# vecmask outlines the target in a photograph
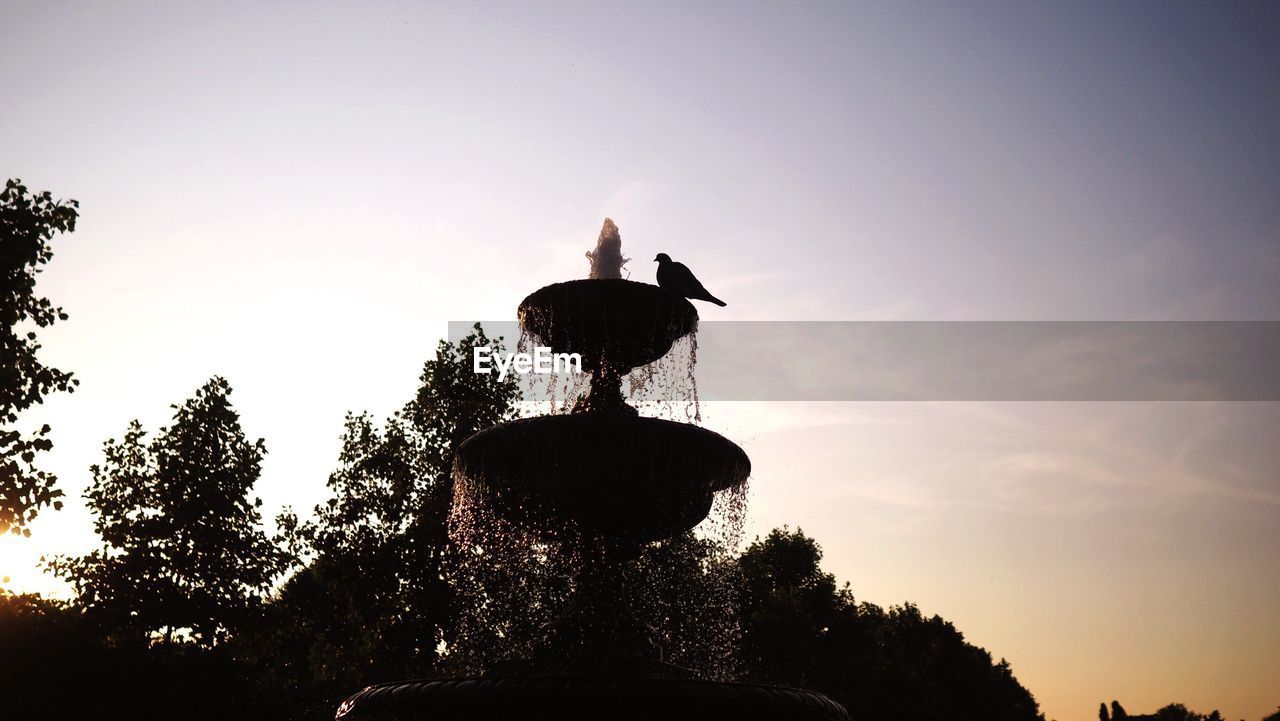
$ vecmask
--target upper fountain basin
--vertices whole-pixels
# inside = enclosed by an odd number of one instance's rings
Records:
[[[714,432],[688,424],[616,413],[597,413],[538,417],[515,420],[476,434],[461,445],[455,458],[455,471],[471,493],[480,495],[496,513],[536,532],[557,530],[564,523],[591,534],[640,542],[664,539],[691,528],[707,517],[714,493],[743,484],[751,472],[749,459],[740,447]]]
[[[558,283],[544,287],[525,298],[518,307],[518,316],[523,330],[541,345],[548,346],[557,352],[581,354],[584,369],[593,370],[606,365],[620,372],[651,363],[666,355],[675,341],[696,330],[698,319],[697,312],[688,300],[658,286],[621,279],[587,279]]]

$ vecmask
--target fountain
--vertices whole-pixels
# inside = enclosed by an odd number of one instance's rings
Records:
[[[621,252],[616,226],[608,219],[592,262],[592,278],[549,285],[526,297],[517,313],[525,334],[558,352],[579,353],[591,377],[590,392],[567,414],[518,419],[477,433],[460,445],[455,458],[455,504],[481,505],[494,521],[522,529],[532,541],[553,543],[575,558],[571,598],[559,616],[542,628],[538,642],[526,658],[495,661],[476,676],[427,679],[370,686],[349,697],[337,711],[341,721],[525,719],[664,719],[694,716],[743,720],[840,721],[848,718],[843,708],[820,694],[792,688],[706,680],[689,670],[665,661],[652,629],[636,618],[629,605],[622,570],[647,544],[684,533],[707,518],[716,494],[741,487],[750,475],[750,460],[737,444],[696,425],[640,416],[623,398],[620,379],[631,370],[663,358],[675,342],[697,330],[698,314],[688,300],[659,287],[620,278]]]

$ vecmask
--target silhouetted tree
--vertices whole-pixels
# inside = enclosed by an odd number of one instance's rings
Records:
[[[464,438],[514,415],[515,381],[470,373],[470,349],[489,342],[479,329],[458,344],[442,343],[424,368],[416,396],[382,425],[365,415],[348,415],[338,467],[328,480],[332,495],[308,521],[284,512],[274,550],[260,531],[257,503],[247,498],[262,459],[262,442],[247,442],[229,402],[226,382],[216,378],[176,412],[174,423],[150,440],[135,421],[121,441],[108,441],[87,495],[104,548],[81,558],[56,560],[53,569],[73,583],[79,595],[72,606],[23,597],[0,597],[0,645],[42,649],[31,657],[81,681],[91,700],[110,694],[131,718],[163,718],[180,705],[185,718],[330,718],[339,700],[363,684],[439,671],[456,639],[461,608],[448,532],[453,487],[452,452]],[[821,568],[822,549],[800,531],[776,530],[738,556],[691,533],[652,546],[627,573],[637,614],[657,628],[670,660],[724,676],[740,670],[747,679],[816,688],[846,705],[855,719],[1041,721],[1034,698],[1014,678],[1008,664],[965,642],[954,626],[909,604],[885,609],[857,601]],[[58,693],[50,674],[18,673],[8,687],[0,664],[0,698],[9,698],[22,717],[73,718],[92,716],[96,709],[80,695],[39,700]],[[556,568],[523,566],[508,577],[525,588],[495,586],[485,592],[521,597]],[[284,554],[294,559],[295,572],[256,614],[259,600]],[[726,633],[710,639],[708,625],[721,625]],[[740,653],[733,654],[736,627],[740,629]],[[171,635],[199,643],[162,642]]]
[[[1182,703],[1171,703],[1150,714],[1129,715],[1118,702],[1113,700],[1111,704],[1112,711],[1110,721],[1122,720],[1139,721],[1222,721],[1222,715],[1217,709],[1208,714],[1201,714],[1191,710]],[[1103,721],[1108,721],[1105,702],[1101,707],[1100,716]]]
[[[272,607],[272,627],[261,640],[267,657],[275,657],[276,684],[303,690],[316,704],[316,713],[333,707],[338,699],[364,683],[431,671],[453,631],[457,611],[444,568],[453,485],[452,452],[467,436],[513,417],[519,390],[514,379],[473,373],[471,365],[472,348],[491,345],[479,325],[456,345],[441,341],[433,358],[425,362],[416,396],[379,428],[368,414],[348,415],[338,467],[327,481],[332,497],[315,508],[313,519],[302,521],[290,510],[279,517],[283,541],[303,567],[285,583]]]
[[[207,649],[189,644],[164,644],[150,645],[109,643],[75,605],[25,594],[17,595],[0,591],[0,718],[48,721],[75,721],[98,718],[126,718],[143,721],[179,718],[203,721],[268,718],[259,714],[244,667],[218,649]]]
[[[1151,717],[1157,721],[1223,721],[1220,713],[1217,709],[1206,715],[1191,710],[1182,703],[1171,703],[1157,710]]]
[[[10,179],[0,195],[0,534],[11,531],[30,536],[27,526],[44,506],[61,507],[62,492],[56,488],[56,477],[34,465],[37,453],[51,449],[47,424],[28,435],[12,427],[21,412],[38,403],[50,392],[73,391],[77,382],[71,374],[43,365],[36,356],[40,347],[34,328],[43,328],[68,317],[61,309],[35,294],[36,276],[53,255],[49,242],[56,233],[73,232],[78,215],[78,201],[55,201],[48,191],[32,195],[18,179]]]
[[[99,637],[84,621],[79,611],[70,605],[30,594],[11,594],[0,587],[0,693],[0,718],[60,719],[73,717],[81,711],[87,719],[92,716],[92,708],[83,692],[91,691],[94,683],[108,668],[108,650]],[[61,687],[68,678],[85,679],[86,687],[76,689],[77,693],[68,693]],[[58,669],[56,682],[49,670]]]
[[[189,634],[191,641],[212,647],[251,619],[282,565],[282,557],[261,528],[260,501],[249,494],[258,477],[265,449],[262,440],[248,442],[229,399],[231,388],[224,379],[214,377],[176,411],[173,422],[148,443],[141,425],[134,420],[122,440],[104,443],[105,463],[92,467],[93,482],[85,494],[103,547],[80,558],[59,558],[52,563],[54,572],[72,583],[85,614],[105,627],[136,639],[158,634],[169,640]]]
[[[1006,661],[995,662],[985,650],[970,645],[951,624],[936,616],[926,619],[912,603],[884,610],[870,603],[856,604],[848,587],[838,588],[833,577],[820,569],[821,548],[801,532],[781,529],[750,545],[739,560],[742,578],[743,665],[748,678],[767,682],[803,686],[821,690],[846,706],[853,718],[910,721],[930,719],[1042,720],[1034,697],[1016,681]]]
[[[753,678],[761,681],[806,686],[828,659],[821,652],[823,638],[842,613],[854,613],[852,596],[847,589],[838,589],[833,576],[822,571],[819,564],[822,554],[817,544],[800,531],[791,533],[784,529],[775,529],[764,540],[753,543],[738,561],[742,579],[742,609],[744,636],[741,652],[744,664]]]
[[[1171,703],[1157,710],[1152,717],[1158,721],[1203,721],[1204,717],[1200,714],[1191,711],[1184,705],[1180,703]]]

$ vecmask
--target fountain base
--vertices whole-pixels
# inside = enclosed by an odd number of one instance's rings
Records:
[[[375,685],[358,692],[343,703],[336,718],[342,721],[477,721],[484,720],[557,721],[650,721],[689,718],[731,718],[737,721],[849,721],[845,709],[821,694],[792,688],[751,684],[653,678],[558,676],[487,676],[483,677],[430,679]]]

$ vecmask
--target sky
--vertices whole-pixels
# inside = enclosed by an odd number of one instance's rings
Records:
[[[53,425],[55,447],[45,460],[70,496],[66,509],[40,518],[30,539],[0,539],[0,572],[13,588],[65,593],[36,568],[41,554],[79,553],[95,544],[80,494],[104,442],[136,418],[154,430],[213,373],[230,379],[246,431],[269,447],[259,487],[268,517],[286,503],[305,510],[323,499],[346,410],[389,414],[413,394],[419,368],[453,320],[511,318],[520,299],[541,285],[586,275],[585,258],[606,214],[619,223],[632,279],[651,281],[657,251],[687,263],[728,307],[699,309],[714,320],[1277,320],[1280,305],[1280,10],[1267,3],[444,3],[5,3],[0,4],[0,172],[82,203],[79,230],[55,241],[56,256],[37,286],[72,316],[41,334],[45,362],[76,372],[78,392],[51,398],[22,421]],[[1280,404],[1266,402],[708,402],[703,422],[741,443],[753,459],[750,533],[797,525],[823,544],[826,566],[861,599],[885,605],[909,600],[954,622],[969,640],[1008,660],[1050,719],[1090,720],[1104,699],[1146,712],[1170,702],[1256,720],[1280,705],[1280,454],[1274,441]],[[753,348],[760,364],[788,360]]]

